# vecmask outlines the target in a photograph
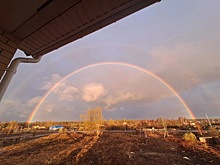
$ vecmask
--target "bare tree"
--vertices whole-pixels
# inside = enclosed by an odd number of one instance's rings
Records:
[[[97,109],[92,109],[90,110],[89,108],[85,114],[82,114],[80,115],[81,119],[85,121],[85,129],[90,131],[95,130],[99,130],[100,126],[103,122],[102,108],[100,107],[95,108]]]
[[[8,134],[12,134],[11,133],[18,129],[18,125],[17,121],[11,121],[9,125],[8,126]]]

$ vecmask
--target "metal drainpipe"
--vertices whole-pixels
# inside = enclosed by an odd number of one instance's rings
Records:
[[[6,72],[0,84],[0,103],[2,99],[6,90],[7,90],[9,84],[14,74],[16,73],[18,65],[21,63],[36,63],[40,61],[42,56],[38,56],[34,59],[35,58],[17,58],[12,61],[10,65],[6,71]]]

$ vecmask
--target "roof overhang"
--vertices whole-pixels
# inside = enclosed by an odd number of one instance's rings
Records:
[[[9,0],[11,1],[0,0],[0,28],[8,33],[20,41],[18,48],[25,52],[27,55],[31,55],[34,57],[39,55],[43,55],[62,46],[85,36],[125,17],[141,9],[160,1],[161,0],[18,0]]]

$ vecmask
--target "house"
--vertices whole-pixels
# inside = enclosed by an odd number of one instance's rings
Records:
[[[51,130],[55,131],[65,128],[61,125],[53,125],[55,126],[50,126],[49,130]]]
[[[44,126],[34,125],[32,128],[39,130],[43,130],[48,129]]]

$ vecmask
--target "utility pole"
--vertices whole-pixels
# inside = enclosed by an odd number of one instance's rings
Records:
[[[211,128],[212,126],[207,114],[205,114],[210,126]]]
[[[162,117],[161,115],[161,117],[164,129],[164,137],[168,136],[168,133],[164,123],[164,121]]]
[[[125,131],[126,133],[126,129],[127,123],[125,122],[125,118],[123,124],[125,127]]]

